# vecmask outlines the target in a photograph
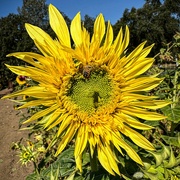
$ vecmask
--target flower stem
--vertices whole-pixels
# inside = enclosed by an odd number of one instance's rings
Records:
[[[177,92],[178,88],[178,75],[179,73],[177,69],[175,72],[175,73],[173,81],[174,86],[173,89],[173,96],[172,100],[173,102],[171,106],[172,110],[176,107],[178,100],[178,90]],[[171,136],[173,136],[174,132],[175,127],[176,129],[177,124],[177,122],[176,124],[173,120],[171,123]],[[172,111],[173,115],[173,118],[175,116],[174,113],[174,111]]]
[[[33,166],[34,164],[35,171],[40,178],[40,173],[37,165],[35,161],[33,161]]]
[[[91,172],[95,172],[98,171],[98,165],[97,152],[95,149],[92,157],[90,152],[89,154],[90,156],[90,160]]]

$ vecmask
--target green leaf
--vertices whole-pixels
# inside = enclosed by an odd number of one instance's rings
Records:
[[[74,180],[74,178],[76,171],[74,171],[69,177],[68,176],[66,180]]]
[[[172,148],[170,147],[171,148],[171,152],[169,160],[170,161],[166,164],[165,165],[166,168],[170,168],[170,169],[174,167],[176,164],[176,159],[173,152]]]
[[[172,108],[170,104],[169,106],[167,106],[161,109],[161,111],[162,111],[164,115],[168,117],[168,120],[173,121],[175,123],[176,123],[180,122],[180,105],[175,106],[177,107]]]
[[[177,137],[172,137],[164,135],[161,135],[161,137],[167,144],[175,146],[179,148],[180,148],[179,136]]]
[[[26,177],[26,180],[42,180],[42,178],[38,175],[35,173],[31,174]]]
[[[154,157],[156,161],[156,167],[160,165],[161,165],[162,161],[163,163],[164,158],[165,157],[163,157],[161,152],[153,152],[149,151],[149,153],[151,153]]]
[[[145,177],[147,177],[152,180],[157,180],[158,178],[157,177],[157,173],[155,173],[147,172],[142,169],[141,169],[143,172]]]
[[[89,153],[86,152],[84,153],[83,154],[82,160],[83,158],[82,166],[88,165],[87,164],[90,162],[90,158]]]
[[[178,167],[173,168],[173,170],[175,173],[176,174],[180,176],[180,166],[176,166]]]
[[[74,148],[70,147],[70,148],[66,150],[60,154],[55,162],[51,164],[48,168],[41,170],[40,174],[41,178],[40,180],[48,180],[52,179],[55,180],[59,178],[67,178],[68,176],[71,177],[72,173],[75,172],[76,168],[74,158]],[[26,180],[37,180],[39,176],[35,173],[29,175]]]
[[[162,54],[167,50],[165,48],[161,48],[160,51],[161,55]]]
[[[154,127],[159,126],[160,122],[159,124],[159,121],[146,121],[143,123],[151,126]]]
[[[134,172],[133,179],[143,179],[141,178],[145,175],[141,172],[136,172],[135,174]]]

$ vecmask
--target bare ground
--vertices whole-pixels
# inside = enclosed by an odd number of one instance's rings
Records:
[[[8,100],[4,100],[0,99],[0,179],[5,180],[25,180],[27,175],[32,173],[33,169],[33,168],[32,164],[28,164],[26,168],[26,166],[22,166],[17,155],[17,151],[13,150],[12,147],[12,143],[18,141],[22,138],[27,138],[27,136],[28,132],[19,130],[19,121],[20,117],[23,112],[21,111],[14,110],[14,104],[12,101]],[[8,89],[4,89],[6,90],[0,91],[0,97],[1,97],[5,94],[6,94],[12,91]]]

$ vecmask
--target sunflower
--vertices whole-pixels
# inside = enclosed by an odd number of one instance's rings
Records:
[[[114,41],[112,25],[108,22],[107,26],[102,14],[98,15],[94,24],[94,30],[92,38],[81,22],[81,17],[79,12],[72,20],[69,31],[66,23],[63,17],[60,13],[53,5],[49,5],[50,25],[53,30],[57,35],[57,39],[52,39],[48,34],[38,27],[29,24],[25,24],[26,30],[42,54],[30,52],[19,52],[10,54],[7,56],[14,56],[32,65],[24,67],[6,65],[14,73],[32,78],[38,84],[3,97],[9,98],[26,95],[33,98],[18,108],[25,108],[33,106],[43,106],[44,108],[30,117],[25,123],[37,120],[36,123],[41,124],[47,131],[57,126],[58,130],[54,135],[57,139],[61,139],[57,149],[56,155],[60,154],[72,139],[74,139],[75,145],[74,155],[77,167],[82,172],[82,153],[89,148],[90,158],[97,158],[102,166],[112,175],[120,174],[118,167],[118,158],[115,151],[119,151],[122,155],[125,150],[129,157],[142,166],[143,164],[142,160],[131,146],[125,140],[127,136],[130,139],[138,146],[147,150],[154,150],[153,145],[143,136],[134,129],[148,130],[153,127],[142,123],[143,119],[153,121],[164,119],[164,116],[154,111],[159,108],[166,106],[168,102],[161,100],[157,100],[156,96],[147,96],[145,92],[154,88],[160,84],[163,79],[157,78],[156,75],[147,77],[142,75],[145,72],[152,66],[154,59],[146,57],[149,53],[153,46],[144,47],[146,42],[142,43],[130,53],[126,55],[126,50],[129,43],[129,30],[127,26],[123,35],[122,27]],[[72,48],[70,34],[74,43]]]
[[[16,82],[20,85],[22,85],[26,84],[26,77],[21,75],[18,75],[16,78]]]

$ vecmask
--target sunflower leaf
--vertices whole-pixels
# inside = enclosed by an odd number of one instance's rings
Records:
[[[162,111],[164,115],[168,117],[168,120],[173,121],[175,123],[176,123],[180,122],[180,105],[175,106],[177,107],[172,108],[170,104],[169,106],[167,106],[161,109],[161,111]]]
[[[176,147],[180,148],[180,143],[178,139],[180,137],[172,137],[164,135],[161,135],[162,139],[168,144],[170,144]]]

